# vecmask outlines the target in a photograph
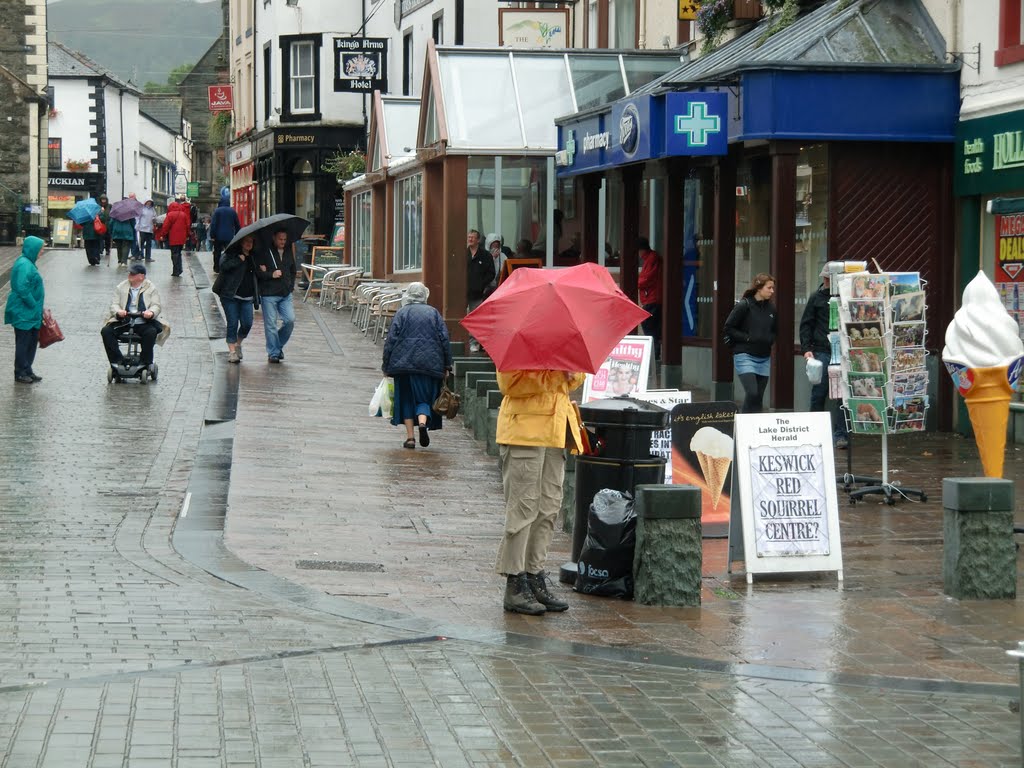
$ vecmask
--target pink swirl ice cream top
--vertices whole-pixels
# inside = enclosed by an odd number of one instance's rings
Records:
[[[982,368],[1007,366],[1024,354],[1024,345],[1021,340],[1018,324],[1007,312],[994,285],[983,271],[978,274],[964,290],[962,304],[947,328],[942,358],[944,362],[958,363],[970,368]]]

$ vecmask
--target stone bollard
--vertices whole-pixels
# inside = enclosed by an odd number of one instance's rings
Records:
[[[944,554],[943,569],[944,593],[958,599],[991,599],[1016,598],[1016,555],[1013,537],[1014,485],[1012,481],[993,478],[943,478],[944,535]]]
[[[487,435],[488,413],[488,406],[487,393],[498,388],[497,379],[493,378],[478,380],[476,384],[476,394],[474,400],[473,426],[474,438],[479,441],[486,441]]]
[[[495,373],[491,371],[470,371],[465,374],[465,378],[462,396],[463,426],[470,431],[474,430],[474,416],[476,412],[476,404],[477,382],[487,380],[495,380]]]
[[[489,390],[487,394],[487,432],[486,439],[487,443],[486,454],[490,456],[499,456],[499,449],[496,440],[496,435],[499,409],[504,395],[499,390]]]
[[[575,511],[576,461],[577,455],[566,451],[565,456],[565,470],[563,486],[563,494],[561,506],[562,531],[571,534],[574,525]]]
[[[654,484],[637,486],[635,490],[635,511],[637,516],[636,545],[633,564],[634,586],[634,600],[641,604],[669,606],[697,606],[701,605],[702,556],[701,491],[696,486]]]

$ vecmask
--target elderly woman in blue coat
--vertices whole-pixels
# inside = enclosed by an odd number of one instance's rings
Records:
[[[21,255],[13,263],[10,280],[10,290],[5,309],[5,323],[13,326],[15,334],[15,382],[29,384],[41,381],[42,377],[35,374],[32,368],[38,344],[39,329],[42,323],[44,292],[43,280],[36,266],[36,262],[45,242],[36,236],[25,237]]]
[[[453,364],[447,327],[439,312],[428,304],[429,291],[423,283],[413,282],[406,288],[402,306],[392,320],[384,346],[382,371],[394,379],[393,413],[391,421],[393,425],[405,424],[407,435],[404,448],[415,449],[414,426],[418,427],[420,445],[426,447],[431,442],[428,431],[441,429],[442,424],[440,415],[433,412],[432,407]]]

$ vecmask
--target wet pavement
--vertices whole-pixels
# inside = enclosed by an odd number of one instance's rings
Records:
[[[521,766],[1020,766],[1019,719],[1007,706],[1016,693],[1016,667],[1003,652],[1024,637],[1024,612],[1017,601],[956,601],[941,594],[941,477],[978,473],[974,442],[944,435],[891,441],[895,479],[927,489],[929,503],[841,505],[845,580],[840,588],[833,576],[760,577],[750,586],[725,572],[725,540],[705,540],[703,607],[664,610],[567,592],[569,613],[539,618],[504,615],[492,562],[503,518],[497,464],[456,420],[435,436],[429,449],[402,450],[403,432],[365,414],[379,375],[380,348],[361,336],[344,314],[297,304],[298,323],[283,366],[267,366],[258,323],[240,366],[229,366],[202,253],[191,258],[184,279],[171,281],[166,251],[151,270],[174,330],[158,354],[160,381],[109,387],[97,328],[109,293],[125,273],[108,267],[87,268],[82,251],[49,251],[40,259],[48,298],[67,340],[38,354],[39,385],[0,385],[3,473],[0,486],[0,766],[182,766],[512,765]],[[866,438],[856,444],[857,473],[873,474],[877,458]],[[557,535],[551,558],[552,569],[568,557],[569,538]],[[1010,451],[1007,475],[1020,478],[1024,454]],[[12,333],[0,334],[0,355],[13,356]]]

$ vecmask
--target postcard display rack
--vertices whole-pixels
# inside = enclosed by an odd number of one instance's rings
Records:
[[[926,415],[929,405],[925,315],[926,307],[925,284],[917,272],[875,274],[857,272],[839,275],[833,282],[830,308],[832,355],[830,370],[830,396],[840,396],[851,439],[848,474],[844,479],[852,504],[868,495],[882,495],[890,506],[900,498],[928,500],[922,491],[890,482],[888,476],[888,435],[924,431]],[[878,435],[881,441],[881,478],[852,475],[852,437],[861,435]]]

